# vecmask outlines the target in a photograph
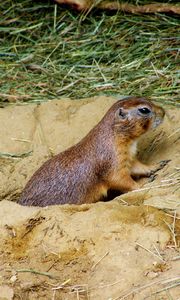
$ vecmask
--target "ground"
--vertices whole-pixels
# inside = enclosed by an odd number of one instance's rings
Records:
[[[157,129],[143,137],[139,143],[139,156],[144,161],[159,166],[156,176],[142,180],[142,189],[122,195],[109,202],[100,202],[92,205],[72,206],[54,206],[46,208],[23,207],[16,203],[24,185],[36,169],[49,157],[61,151],[80,140],[100,119],[114,101],[114,98],[101,96],[87,99],[73,101],[68,99],[55,100],[40,104],[15,105],[0,109],[0,141],[0,197],[1,201],[0,206],[0,299],[25,299],[29,300],[42,299],[94,299],[100,300],[135,299],[149,299],[158,300],[171,299],[176,300],[180,299],[180,260],[179,247],[180,219],[178,175],[179,171],[179,128],[180,112],[176,107],[165,106],[167,113],[163,124]]]

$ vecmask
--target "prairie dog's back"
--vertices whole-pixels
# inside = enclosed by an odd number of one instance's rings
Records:
[[[55,156],[46,162],[36,171],[27,184],[21,196],[20,203],[26,205],[45,206],[51,204],[63,204],[67,203],[76,204],[80,204],[84,202],[84,195],[89,194],[91,189],[93,189],[98,182],[98,179],[103,168],[105,173],[108,169],[109,159],[108,153],[104,150],[107,145],[107,140],[104,145],[101,137],[101,143],[100,143],[97,136],[91,131],[88,136],[83,139],[80,143]],[[89,143],[89,139],[91,140],[91,144]],[[85,202],[89,202],[87,198]]]

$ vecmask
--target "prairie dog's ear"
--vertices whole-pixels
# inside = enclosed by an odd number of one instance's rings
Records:
[[[116,117],[117,121],[118,119],[122,120],[126,120],[128,116],[128,114],[126,110],[123,109],[125,108],[119,108],[116,112]]]

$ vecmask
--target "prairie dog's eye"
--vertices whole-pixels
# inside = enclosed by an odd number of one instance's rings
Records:
[[[146,107],[141,107],[143,108],[139,108],[138,110],[141,114],[146,115],[150,114],[151,112],[151,110],[150,109]]]

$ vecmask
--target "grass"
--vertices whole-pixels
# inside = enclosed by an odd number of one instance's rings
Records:
[[[178,16],[161,14],[147,15],[131,15],[120,13],[111,13],[95,10],[87,15],[63,8],[49,1],[7,0],[0,6],[1,16],[0,21],[0,106],[10,102],[38,102],[65,97],[76,99],[100,95],[110,95],[118,97],[118,95],[145,95],[162,102],[178,105],[180,92],[179,85],[180,81],[179,72],[179,64],[180,34],[178,37],[180,22]]]

